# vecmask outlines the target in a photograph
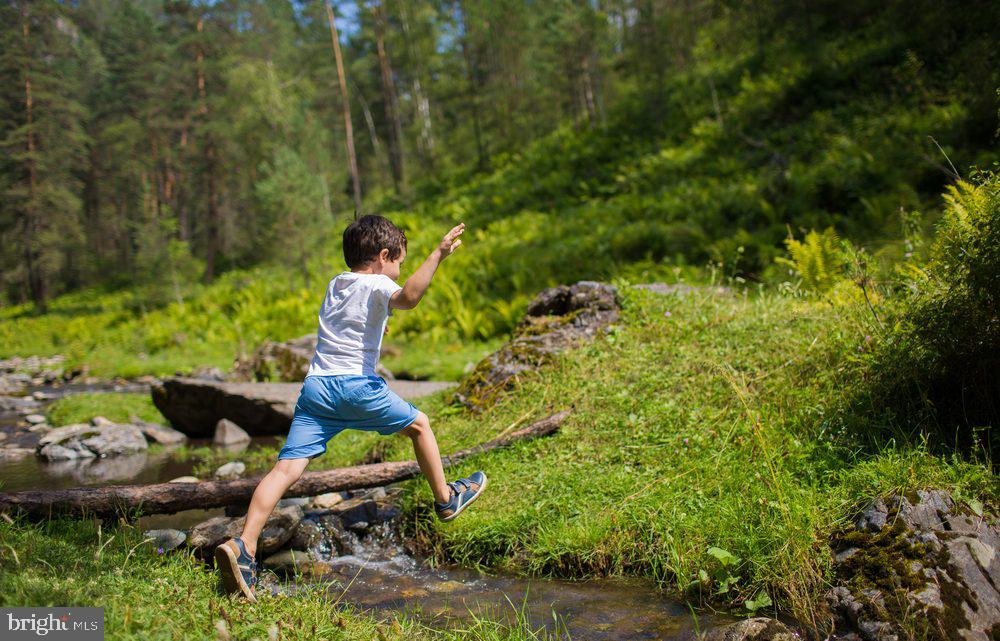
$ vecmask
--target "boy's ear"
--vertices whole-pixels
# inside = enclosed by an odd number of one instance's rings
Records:
[[[380,250],[379,257],[381,262],[389,262],[389,249],[384,248]]]

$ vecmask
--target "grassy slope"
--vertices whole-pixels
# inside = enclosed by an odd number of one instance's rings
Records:
[[[764,293],[744,297],[660,296],[631,289],[626,295],[625,320],[613,335],[564,357],[483,416],[442,416],[443,405],[426,404],[445,452],[486,439],[516,424],[571,405],[575,412],[560,434],[543,443],[528,444],[460,466],[462,474],[482,467],[493,482],[476,509],[452,526],[441,526],[429,517],[430,495],[423,483],[415,483],[413,527],[437,554],[468,564],[563,576],[639,574],[703,598],[737,604],[765,590],[788,611],[806,620],[816,615],[828,559],[827,534],[863,500],[879,493],[931,485],[955,488],[961,496],[997,500],[997,480],[986,466],[932,456],[916,444],[896,443],[875,451],[853,451],[851,435],[840,431],[839,395],[852,370],[848,355],[864,344],[863,311]],[[699,570],[725,580],[719,563],[707,550],[713,545],[744,560],[728,573],[740,579],[727,595],[715,594],[720,582],[699,582]],[[390,456],[409,457],[407,444],[396,441]],[[334,440],[329,463],[340,462]]]

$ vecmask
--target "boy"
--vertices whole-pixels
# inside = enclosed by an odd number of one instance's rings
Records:
[[[326,442],[345,428],[375,431],[383,435],[400,434],[410,437],[418,463],[434,494],[436,515],[443,521],[451,521],[480,495],[488,480],[481,471],[451,483],[446,482],[438,447],[427,416],[388,388],[384,379],[374,374],[390,310],[412,310],[423,297],[439,264],[461,244],[464,222],[449,230],[438,246],[401,288],[396,282],[406,253],[407,240],[403,232],[383,216],[365,215],[347,227],[343,235],[344,256],[350,270],[331,279],[319,315],[318,343],[294,411],[288,438],[273,469],[261,480],[252,497],[242,535],[217,546],[215,557],[228,593],[241,592],[251,601],[256,601],[253,590],[257,580],[256,545],[263,525],[286,490],[300,477],[311,459],[326,451]]]

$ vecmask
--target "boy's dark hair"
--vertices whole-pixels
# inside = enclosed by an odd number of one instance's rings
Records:
[[[386,218],[376,215],[365,215],[350,224],[343,233],[343,247],[344,257],[348,267],[352,269],[364,266],[379,255],[381,249],[389,249],[389,260],[396,260],[407,246],[407,240],[404,232]]]

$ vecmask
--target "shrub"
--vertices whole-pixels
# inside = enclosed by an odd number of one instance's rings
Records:
[[[949,188],[945,198],[946,210],[939,224],[929,263],[922,269],[907,270],[912,275],[885,323],[885,331],[865,359],[863,400],[870,410],[884,416],[895,431],[912,434],[918,430],[940,444],[966,448],[980,445],[991,452],[996,441],[990,428],[1000,423],[1000,285],[1000,176],[982,173],[975,184],[963,182]]]

